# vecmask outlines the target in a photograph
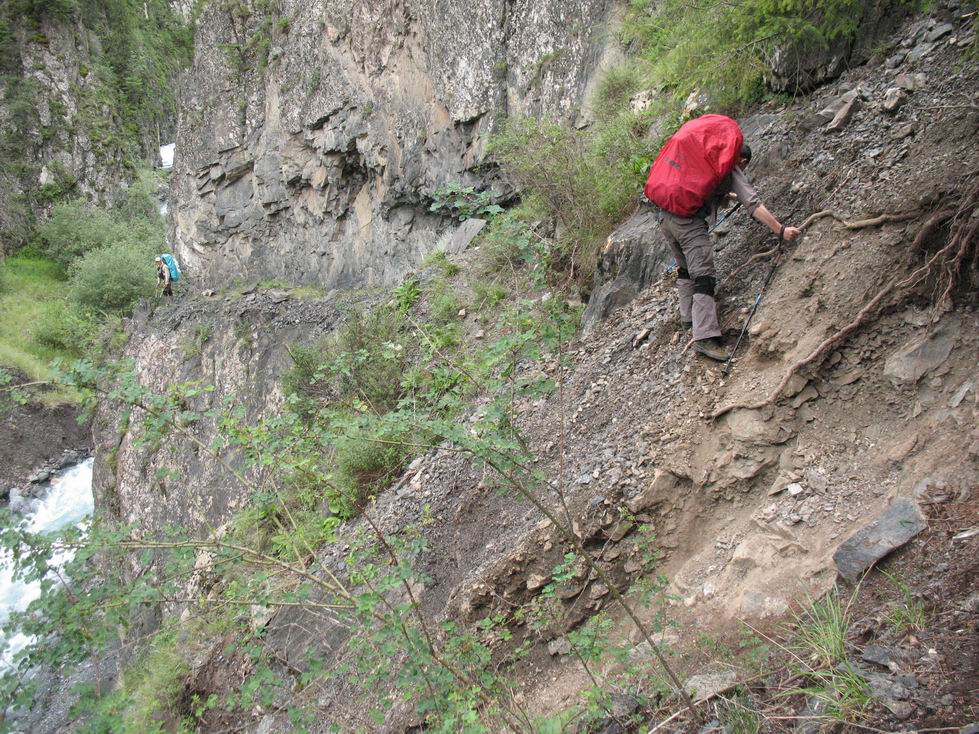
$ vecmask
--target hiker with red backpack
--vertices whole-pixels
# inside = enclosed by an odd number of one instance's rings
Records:
[[[751,157],[751,150],[744,142],[743,134],[735,121],[722,115],[705,115],[683,125],[664,145],[652,166],[644,191],[646,198],[661,210],[660,227],[675,256],[678,268],[677,284],[682,327],[692,329],[694,350],[712,359],[725,362],[731,357],[722,343],[714,296],[716,277],[712,245],[708,236],[708,221],[716,222],[718,209],[733,197],[758,221],[767,226],[781,239],[793,241],[800,233],[799,228],[782,225],[763,204],[743,173]]]

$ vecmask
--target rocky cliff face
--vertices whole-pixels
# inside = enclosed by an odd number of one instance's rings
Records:
[[[248,490],[237,482],[230,468],[238,465],[237,457],[230,453],[225,467],[203,449],[217,439],[219,422],[233,409],[242,425],[253,425],[282,408],[281,374],[291,363],[287,345],[327,333],[340,318],[336,304],[327,300],[302,301],[290,298],[288,292],[271,290],[222,299],[215,297],[200,299],[180,305],[158,319],[144,312],[135,317],[125,356],[137,363],[139,383],[157,394],[165,394],[170,386],[194,381],[215,389],[201,392],[187,407],[205,416],[185,431],[170,431],[164,440],[147,440],[146,414],[138,407],[129,412],[111,400],[102,401],[95,420],[96,462],[94,469],[95,500],[103,512],[120,521],[151,529],[176,524],[198,532],[221,525],[248,495]]]
[[[502,196],[505,188],[483,167],[489,135],[506,115],[520,113],[579,120],[588,84],[600,62],[611,4],[608,0],[481,0],[477,2],[404,0],[306,3],[287,0],[275,15],[255,13],[245,18],[220,3],[210,4],[200,22],[194,68],[185,82],[172,187],[176,249],[196,275],[216,282],[233,276],[282,277],[294,282],[316,282],[327,287],[392,282],[435,245],[450,223],[428,211],[438,188],[450,182],[493,186]],[[267,44],[267,68],[256,72],[250,38]]]

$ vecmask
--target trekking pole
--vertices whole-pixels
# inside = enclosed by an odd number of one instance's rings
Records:
[[[712,233],[714,230],[722,224],[742,206],[741,202],[739,201],[729,210],[708,230],[708,234]]]
[[[752,308],[745,322],[733,349],[722,369],[722,374],[727,375],[730,370],[731,364],[754,315],[759,307],[763,294],[769,284],[778,265],[782,254],[782,241],[780,240],[776,256],[768,273],[757,295]]]

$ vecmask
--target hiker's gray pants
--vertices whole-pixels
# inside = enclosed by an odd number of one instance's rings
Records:
[[[692,321],[693,339],[698,340],[721,336],[714,297],[716,274],[713,258],[713,248],[707,232],[707,224],[703,218],[682,218],[663,211],[661,229],[670,246],[678,265],[679,273],[677,284],[681,317],[682,321]]]

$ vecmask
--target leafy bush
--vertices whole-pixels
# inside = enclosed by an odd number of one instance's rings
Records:
[[[640,118],[627,113],[619,121],[590,130],[577,131],[566,125],[539,122],[529,118],[512,121],[494,141],[493,154],[522,191],[533,196],[555,219],[560,226],[558,238],[562,256],[554,265],[568,271],[580,280],[590,280],[599,246],[610,231],[626,214],[638,197],[644,173],[639,163],[651,159],[655,152]]]
[[[43,312],[33,329],[33,338],[40,344],[63,353],[79,356],[85,352],[98,331],[98,322],[90,315],[62,301]]]
[[[70,270],[69,291],[71,299],[82,307],[97,311],[123,313],[129,311],[139,299],[152,293],[155,286],[156,272],[152,262],[156,248],[144,242],[133,244],[122,241],[90,251],[74,264]]]
[[[49,218],[38,228],[34,245],[42,254],[66,268],[87,252],[104,246],[113,245],[125,240],[128,234],[123,224],[114,220],[106,210],[92,207],[80,201],[56,205]]]
[[[159,250],[164,242],[164,224],[157,214],[152,218],[144,217],[126,218],[108,210],[91,206],[82,202],[71,202],[55,206],[49,218],[38,228],[35,240],[35,247],[39,252],[67,269],[83,255],[96,249],[131,244],[135,246]]]
[[[653,84],[671,90],[680,100],[696,89],[708,92],[717,107],[739,107],[755,101],[763,90],[763,81],[767,69],[766,56],[782,43],[793,42],[802,50],[823,47],[835,38],[854,35],[862,18],[864,3],[860,0],[830,0],[826,2],[811,0],[747,0],[737,3],[713,0],[693,4],[677,0],[635,0],[624,24],[624,39],[638,45]]]
[[[391,484],[404,467],[411,451],[403,444],[409,437],[401,433],[389,432],[354,435],[340,439],[337,443],[335,457],[336,469],[332,477],[334,489],[330,497],[330,510],[341,517],[348,518],[360,513],[365,499]]]
[[[457,321],[459,312],[462,306],[452,286],[444,280],[438,280],[433,283],[430,311],[432,321],[438,325],[442,325]]]
[[[404,318],[395,307],[381,307],[369,312],[353,314],[337,334],[309,347],[294,346],[289,350],[294,366],[284,377],[285,394],[296,394],[300,402],[299,411],[307,414],[326,404],[359,401],[380,413],[394,406],[402,393],[401,382],[410,354],[410,341],[403,332]]]
[[[463,187],[459,182],[452,182],[436,190],[430,210],[434,212],[446,212],[461,221],[476,217],[489,217],[502,212],[503,208],[494,203],[494,194],[490,191],[477,191],[473,186]]]
[[[643,77],[639,65],[635,63],[626,63],[607,70],[600,80],[596,91],[591,103],[591,108],[599,119],[607,119],[612,118],[627,110],[631,97],[643,89]]]
[[[421,297],[421,290],[417,279],[413,278],[408,278],[394,290],[394,299],[400,313],[405,315]]]
[[[487,274],[508,273],[520,268],[532,259],[534,250],[533,243],[534,236],[528,221],[536,216],[535,212],[523,204],[496,218],[483,230],[478,241],[479,247],[481,269]]]

